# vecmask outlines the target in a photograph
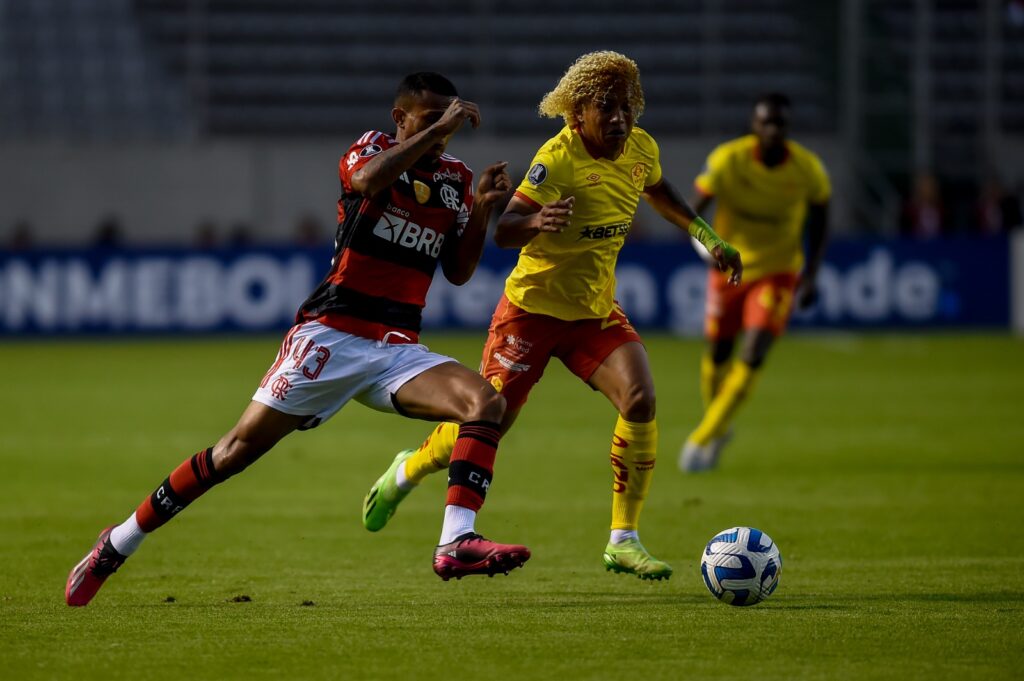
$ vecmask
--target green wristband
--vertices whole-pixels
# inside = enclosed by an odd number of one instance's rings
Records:
[[[702,218],[698,216],[690,224],[688,228],[689,234],[700,242],[709,253],[715,246],[723,246],[723,248],[731,248],[714,231]]]

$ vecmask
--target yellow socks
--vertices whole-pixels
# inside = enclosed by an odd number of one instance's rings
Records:
[[[629,422],[619,416],[615,427],[610,456],[613,474],[612,518],[611,530],[636,530],[641,510],[652,480],[657,448],[657,429],[656,422],[643,423]]]
[[[728,361],[717,364],[713,361],[712,353],[707,351],[702,355],[700,371],[701,387],[701,392],[704,408],[707,409],[719,392],[724,379],[729,372],[730,364]]]
[[[701,422],[687,440],[702,446],[725,433],[736,411],[752,390],[758,376],[758,372],[742,361],[734,361],[718,393],[707,407]]]
[[[405,475],[408,481],[413,484],[419,484],[427,475],[438,471],[447,468],[459,431],[458,423],[442,422],[433,431],[410,458],[405,461]]]

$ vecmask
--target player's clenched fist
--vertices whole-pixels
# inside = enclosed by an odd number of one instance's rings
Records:
[[[490,166],[483,171],[478,182],[476,193],[478,203],[487,207],[505,196],[511,187],[511,179],[507,171],[508,162],[504,161]]]
[[[461,126],[464,121],[468,119],[474,129],[480,125],[480,114],[479,107],[473,102],[454,97],[444,113],[434,126],[443,135],[448,136],[456,132]]]

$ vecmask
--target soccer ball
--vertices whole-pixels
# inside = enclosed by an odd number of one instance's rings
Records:
[[[782,566],[782,559],[778,548],[769,536],[757,529],[746,527],[735,527],[720,532],[708,542],[701,559],[701,571],[705,584],[713,596],[725,603],[736,606],[747,606],[756,604],[771,595],[778,585]]]

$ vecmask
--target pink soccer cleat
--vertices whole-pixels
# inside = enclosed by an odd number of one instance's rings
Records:
[[[464,576],[474,574],[485,574],[489,576],[499,573],[507,574],[511,570],[522,566],[531,556],[529,549],[521,545],[511,545],[495,543],[475,533],[467,533],[444,545],[438,546],[435,550],[433,561],[433,568],[436,574],[446,581],[454,577],[459,580]]]
[[[78,564],[69,573],[65,594],[66,601],[69,606],[85,606],[90,602],[108,577],[112,574],[123,564],[127,557],[117,552],[111,544],[109,537],[114,525],[101,532],[94,546]]]

